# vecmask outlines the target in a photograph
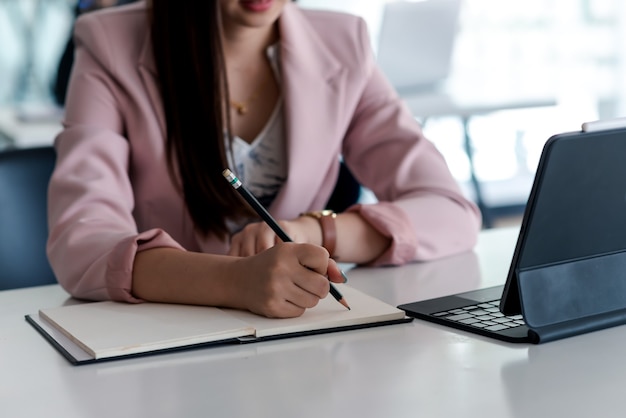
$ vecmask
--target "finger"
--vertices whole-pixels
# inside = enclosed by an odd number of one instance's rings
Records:
[[[255,255],[257,253],[256,249],[256,245],[257,235],[261,226],[261,224],[257,222],[246,225],[241,231],[233,235],[233,242],[237,245],[239,254],[238,255],[246,257],[247,256]]]
[[[288,318],[299,317],[305,312],[306,308],[297,305],[285,299],[281,305],[276,307],[276,309],[269,312],[263,313],[263,315],[273,318]]]
[[[261,313],[266,316],[273,317],[293,317],[300,316],[307,309],[316,306],[320,299],[319,297],[301,288],[289,279],[284,286],[280,286],[280,290],[267,299],[263,304]],[[294,275],[298,275],[297,271]]]
[[[299,260],[300,264],[317,273],[326,276],[328,269],[329,254],[325,248],[310,244],[299,244],[296,249],[296,256]]]
[[[301,316],[307,308],[297,305],[281,297],[280,300],[267,301],[250,310],[255,313],[261,315],[271,318],[288,318]]]
[[[321,297],[304,289],[297,287],[297,289],[286,301],[291,304],[295,307],[299,309],[309,309],[315,307],[319,302],[325,295]]]
[[[231,245],[228,254],[235,256],[241,256],[243,257],[253,255],[255,254],[254,249],[255,245],[251,237],[252,235],[249,230],[243,230],[231,236]]]
[[[233,256],[239,256],[241,255],[240,250],[240,240],[238,236],[234,234],[231,238],[230,243],[230,247],[228,251],[228,255]]]
[[[268,249],[274,246],[277,242],[278,238],[274,232],[268,227],[262,227],[257,233],[255,237],[255,250],[257,254]]]
[[[282,298],[299,309],[307,309],[316,306],[322,298],[326,297],[329,291],[329,283],[326,277],[303,265],[302,259],[307,260],[306,255],[303,259],[302,254],[307,254],[307,248],[317,254],[313,259],[318,258],[323,261],[327,257],[327,252],[322,248],[314,245],[289,243],[287,244],[280,244],[276,249],[281,250],[284,255],[290,254],[288,258],[292,260],[290,264],[288,276],[287,285],[282,288]]]
[[[317,300],[325,298],[328,294],[330,290],[330,283],[326,277],[314,272],[310,272],[307,278],[305,274],[294,279],[294,284],[301,291],[316,298]],[[316,306],[312,304],[314,300],[308,299],[288,299],[294,301],[295,304],[300,301],[303,303],[298,303],[299,306],[308,307]]]
[[[256,238],[254,235],[246,234],[242,234],[242,238],[240,244],[240,254],[243,256],[251,256],[256,254]]]

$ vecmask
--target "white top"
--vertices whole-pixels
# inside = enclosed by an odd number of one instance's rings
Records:
[[[280,99],[265,127],[252,142],[248,143],[239,137],[235,137],[233,143],[234,165],[237,176],[247,188],[260,202],[266,209],[272,203],[286,179],[287,171],[284,128],[282,106],[282,99]]]

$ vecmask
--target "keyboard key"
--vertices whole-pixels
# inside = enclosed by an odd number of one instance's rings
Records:
[[[477,328],[493,331],[498,331],[506,329],[519,327],[525,324],[521,315],[510,316],[506,316],[501,313],[499,309],[499,301],[491,301],[483,303],[431,314],[433,317],[437,317],[471,326]]]
[[[453,321],[459,321],[465,319],[472,318],[474,317],[470,314],[466,313],[461,313],[463,314],[454,315],[446,317],[444,318]]]
[[[499,324],[497,324],[495,325],[490,326],[483,328],[492,331],[498,331],[510,328],[505,325]]]
[[[480,322],[478,319],[474,318],[466,318],[468,319],[464,319],[457,321],[460,323],[467,324],[471,324],[475,323]]]
[[[470,313],[476,316],[488,315],[490,313],[485,310],[481,309],[478,309],[470,311]]]

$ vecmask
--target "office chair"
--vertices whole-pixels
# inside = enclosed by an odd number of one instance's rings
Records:
[[[361,186],[343,161],[340,164],[340,168],[337,182],[329,200],[326,205],[326,209],[330,209],[338,213],[342,212],[352,205],[358,202],[361,195]]]
[[[378,42],[377,61],[380,67],[399,94],[403,98],[426,94],[431,95],[444,93],[444,85],[451,71],[462,0],[427,0],[423,1],[395,1],[385,3]]]
[[[47,187],[55,162],[55,152],[52,146],[32,148],[14,149],[0,152],[0,290],[10,289],[57,283],[47,259],[45,248],[48,234],[47,221]]]
[[[0,151],[13,148],[15,145],[15,139],[5,132],[3,132],[0,126]]]

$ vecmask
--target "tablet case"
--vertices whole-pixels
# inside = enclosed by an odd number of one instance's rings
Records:
[[[540,343],[554,340],[626,323],[626,128],[587,132],[579,132],[557,135],[546,143],[538,171],[543,174],[536,180],[526,214],[520,237],[526,237],[518,244],[520,250],[518,263],[511,269],[517,280],[509,280],[502,299],[501,310],[506,314],[521,312],[527,325]],[[516,306],[506,306],[505,301],[519,300],[519,312]],[[517,298],[506,297],[507,292],[520,292]]]

